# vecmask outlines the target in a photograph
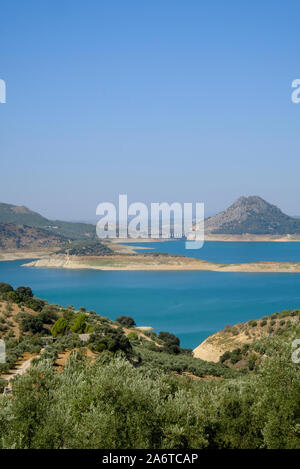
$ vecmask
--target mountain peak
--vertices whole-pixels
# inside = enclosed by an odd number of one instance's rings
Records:
[[[241,196],[234,202],[237,203],[245,203],[250,202],[248,203],[257,202],[261,202],[267,203],[264,199],[257,195],[253,195],[249,196]]]
[[[227,210],[236,210],[238,209],[244,212],[248,211],[262,214],[268,211],[271,211],[283,214],[279,208],[269,203],[259,196],[258,195],[248,196],[249,197],[243,196],[239,197]]]
[[[269,203],[259,196],[255,195],[247,197],[243,196],[239,197],[230,207],[217,215],[206,220],[205,225],[206,232],[222,234],[287,234],[300,233],[300,221],[285,214],[276,206]]]

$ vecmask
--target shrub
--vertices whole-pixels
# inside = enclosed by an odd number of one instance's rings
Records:
[[[172,334],[168,332],[160,332],[158,336],[158,339],[163,342],[164,342],[164,349],[167,353],[176,354],[180,353],[181,352],[180,345],[180,339],[173,334]]]
[[[122,315],[116,319],[116,323],[117,322],[123,326],[128,328],[133,327],[136,325],[134,319],[132,317],[128,316],[126,316]]]
[[[6,300],[11,302],[20,303],[23,299],[23,297],[16,292],[14,291],[10,291],[6,293],[4,293],[4,296]]]
[[[7,384],[7,381],[0,376],[0,393],[4,393],[3,392]]]
[[[255,320],[250,320],[248,324],[250,325],[248,326],[255,327],[257,326],[257,321]]]
[[[38,319],[40,319],[43,324],[52,324],[53,320],[49,314],[46,312],[42,311],[37,315]]]
[[[31,298],[33,297],[33,293],[30,287],[27,287],[21,286],[16,289],[16,293],[17,293],[22,296],[26,298],[26,297]]]
[[[57,320],[58,318],[58,308],[52,305],[46,304],[43,308],[41,312],[44,313],[45,313],[53,320]]]
[[[37,317],[29,315],[26,315],[28,316],[23,319],[22,319],[20,327],[23,332],[30,332],[34,334],[37,333],[41,332],[43,329],[43,324],[41,320]]]
[[[117,329],[111,328],[107,326],[103,326],[97,328],[91,335],[89,343],[89,348],[94,351],[102,352],[103,350],[107,350],[113,353],[120,351],[124,352],[126,356],[131,356],[132,352],[132,348],[130,342],[121,329]]]
[[[242,353],[243,355],[246,354],[250,347],[250,345],[248,344],[244,344],[242,348]]]
[[[82,333],[86,332],[87,326],[86,322],[87,318],[85,313],[79,313],[75,318],[73,323],[71,327],[71,330],[75,333],[81,334]]]
[[[67,331],[69,327],[67,321],[63,318],[59,318],[53,326],[51,330],[53,337],[57,337],[59,335],[64,335],[66,331]]]
[[[230,362],[233,364],[234,364],[241,360],[242,358],[241,350],[239,347],[231,352]]]
[[[158,336],[158,339],[161,340],[167,344],[170,344],[179,346],[180,344],[180,339],[173,334],[172,334],[168,332],[160,332]]]
[[[127,336],[129,340],[137,340],[138,338],[138,333],[134,331],[130,332],[129,333]]]
[[[230,351],[226,351],[223,355],[221,355],[219,360],[220,360],[221,363],[223,363],[231,358],[231,353]]]
[[[22,311],[20,312],[15,316],[15,320],[20,321],[22,319],[26,318],[27,315],[28,314],[23,311]]]
[[[67,322],[71,322],[75,317],[75,313],[74,311],[69,309],[65,309],[63,312],[63,316],[66,320]]]
[[[257,358],[255,354],[251,354],[248,360],[248,366],[249,370],[253,371],[252,370],[254,369],[256,361]]]
[[[14,291],[13,287],[9,284],[2,282],[0,282],[0,293],[5,293],[12,292]]]
[[[29,299],[25,301],[25,305],[29,308],[37,312],[43,311],[42,310],[45,305],[45,301],[42,300],[38,298],[29,298]]]

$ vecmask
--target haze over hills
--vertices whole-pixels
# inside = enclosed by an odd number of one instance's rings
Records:
[[[242,196],[235,201],[229,208],[212,217],[205,220],[205,232],[215,234],[231,234],[235,235],[248,234],[252,234],[261,235],[265,234],[272,235],[277,234],[281,235],[292,234],[300,234],[300,220],[289,216],[285,214],[277,207],[267,202],[259,196],[252,196],[246,197]]]
[[[32,227],[41,228],[51,233],[52,234],[64,236],[70,239],[91,239],[95,238],[96,232],[94,225],[85,223],[77,223],[61,221],[57,220],[53,221],[48,219],[24,206],[17,206],[10,204],[0,203],[0,223],[12,223],[16,225],[24,225]]]
[[[95,225],[84,223],[68,222],[48,219],[24,206],[17,206],[0,202],[0,249],[19,248],[27,249],[31,246],[37,248],[50,246],[55,247],[60,246],[68,240],[92,240],[97,239]],[[277,207],[267,202],[258,196],[241,196],[229,208],[212,217],[205,220],[205,234],[210,235],[223,236],[232,235],[300,235],[300,219],[291,217],[285,214]]]

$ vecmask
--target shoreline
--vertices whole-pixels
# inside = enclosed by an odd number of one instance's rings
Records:
[[[266,262],[257,262],[238,264],[229,264],[215,263],[199,259],[176,256],[134,255],[129,255],[102,256],[94,257],[81,257],[61,255],[55,255],[44,257],[22,265],[24,267],[47,268],[72,269],[85,269],[105,271],[207,271],[224,272],[257,273],[300,273],[300,262],[276,262],[272,261]]]
[[[39,259],[52,254],[53,250],[49,251],[9,251],[3,252],[5,251],[0,251],[0,262],[3,261],[25,260],[28,259]]]
[[[300,235],[263,235],[247,234],[249,233],[238,235],[228,234],[215,234],[207,233],[204,237],[204,242],[300,242]],[[114,244],[142,243],[170,242],[181,241],[185,241],[185,239],[177,238],[161,238],[157,239],[147,238],[138,238],[134,239],[126,238],[116,238],[110,241]],[[186,239],[186,241],[194,241],[193,237],[191,237]]]
[[[227,234],[229,235],[223,234],[207,234],[204,238],[204,242],[276,242],[300,242],[300,236],[294,235],[257,235],[251,234],[233,235]]]
[[[281,242],[300,242],[300,237],[293,237],[293,235],[288,235],[280,237],[269,235],[252,235],[248,234],[240,235],[211,235],[207,234],[204,241],[205,242],[272,242],[276,243]],[[101,240],[118,254],[136,254],[136,251],[143,250],[153,251],[154,247],[138,246],[130,246],[127,244],[143,244],[163,242],[175,242],[181,239],[168,238],[160,239],[143,238],[131,239],[116,238],[108,241]],[[7,261],[33,259],[38,259],[54,254],[56,249],[49,249],[47,250],[35,250],[31,251],[27,250],[21,251],[23,250],[0,251],[0,261]],[[191,239],[187,239],[187,241],[192,241]]]

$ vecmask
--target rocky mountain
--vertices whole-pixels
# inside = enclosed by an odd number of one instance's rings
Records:
[[[270,204],[258,196],[252,196],[246,197],[242,196],[235,201],[229,208],[215,216],[205,220],[205,232],[216,234],[233,234],[237,235],[249,233],[250,234],[269,234],[267,235],[278,234],[282,235],[289,234],[295,234],[300,233],[300,220],[289,216],[283,213],[279,208],[274,205]]]
[[[17,250],[15,249],[26,250],[51,249],[63,246],[67,241],[68,239],[58,234],[52,234],[43,229],[22,225],[17,225],[10,223],[0,223],[0,250]]]
[[[48,219],[24,206],[17,206],[10,204],[0,203],[0,223],[12,223],[16,225],[24,225],[43,229],[54,235],[59,235],[64,236],[70,239],[93,239],[96,235],[96,229],[94,225],[85,223],[77,223],[61,221],[57,220],[53,221]]]

